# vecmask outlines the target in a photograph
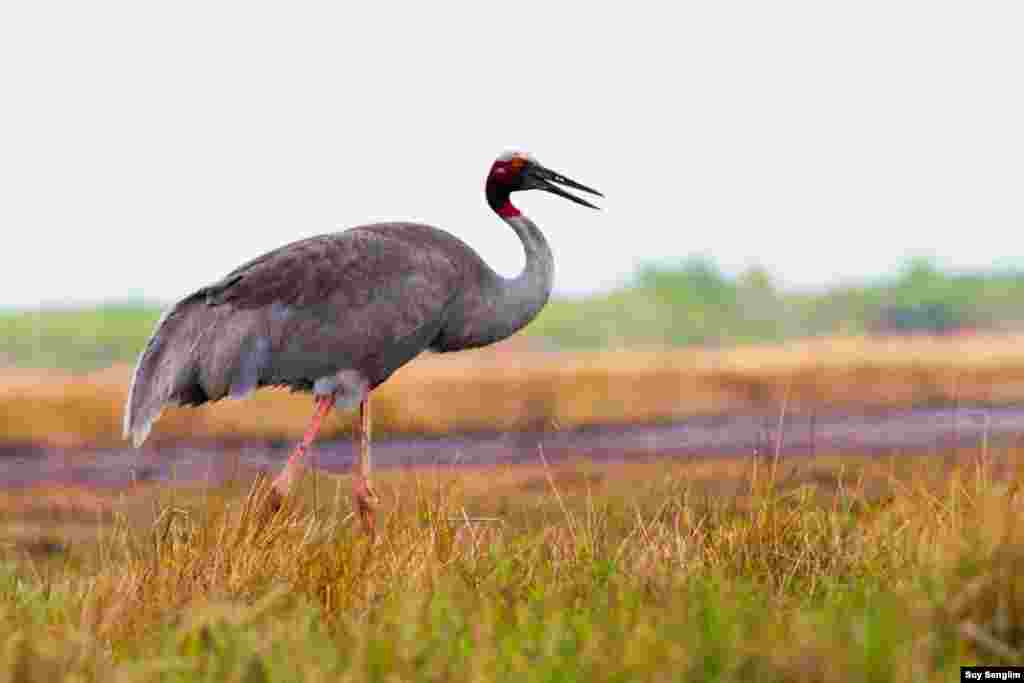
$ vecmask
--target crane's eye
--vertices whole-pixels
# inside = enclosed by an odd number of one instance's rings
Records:
[[[508,162],[514,172],[518,172],[524,167],[526,163],[526,159],[520,156],[515,156]]]

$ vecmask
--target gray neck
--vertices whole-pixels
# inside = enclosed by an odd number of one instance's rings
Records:
[[[552,288],[554,267],[551,251],[543,235],[534,223],[522,215],[509,216],[498,214],[515,230],[524,248],[526,264],[522,272],[514,278],[501,277],[480,260],[480,280],[475,287],[468,287],[464,290],[461,305],[455,307],[433,348],[439,351],[453,351],[484,346],[508,337],[528,324],[539,312],[548,300]]]
[[[547,302],[552,290],[554,275],[554,260],[549,245],[537,225],[524,215],[502,217],[513,229],[521,240],[525,254],[525,267],[519,275],[510,279],[501,278],[496,305],[499,319],[507,322],[510,328],[509,335],[523,327],[533,320]]]
[[[524,215],[501,216],[515,231],[523,244],[526,260],[525,269],[515,278],[505,278],[486,267],[480,287],[466,292],[469,299],[465,303],[465,316],[459,315],[448,330],[443,341],[439,345],[439,350],[454,350],[484,346],[508,337],[528,324],[539,312],[548,300],[553,284],[553,259],[549,246],[537,226]]]

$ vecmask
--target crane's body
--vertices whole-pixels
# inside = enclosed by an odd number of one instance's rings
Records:
[[[312,425],[274,487],[282,497],[290,489],[296,465],[311,442],[320,423],[333,406],[350,407],[361,403],[361,478],[355,493],[362,512],[368,514],[374,498],[369,481],[369,392],[426,349],[445,352],[483,346],[508,337],[535,317],[549,298],[553,281],[553,257],[539,228],[510,204],[509,193],[521,189],[545,189],[589,206],[593,205],[550,184],[549,179],[596,194],[600,193],[546,170],[524,154],[500,156],[488,176],[487,199],[494,210],[518,234],[526,255],[526,265],[520,276],[505,279],[496,273],[465,243],[442,229],[415,223],[379,223],[297,241],[258,257],[176,303],[159,322],[136,367],[125,411],[125,433],[139,447],[165,404],[196,406],[227,397],[240,398],[263,386],[279,386],[314,393],[318,404]]]

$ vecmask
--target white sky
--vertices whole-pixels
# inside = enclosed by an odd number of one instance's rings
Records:
[[[606,192],[601,214],[537,192],[519,196],[519,206],[545,228],[556,254],[558,292],[579,293],[609,288],[627,277],[641,260],[708,254],[731,272],[759,262],[788,286],[810,286],[889,272],[910,255],[930,255],[947,267],[1024,263],[1024,2],[816,2],[562,3],[450,3],[243,3],[3,3],[0,27],[0,305],[31,305],[141,296],[167,301],[216,279],[246,259],[294,239],[376,220],[419,220],[447,228],[471,244],[499,271],[512,275],[523,260],[514,234],[488,212],[481,191],[492,158],[510,146],[529,150],[549,167]]]

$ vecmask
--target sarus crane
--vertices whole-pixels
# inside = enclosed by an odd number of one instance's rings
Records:
[[[566,191],[564,187],[603,197],[600,192],[547,169],[526,153],[511,151],[496,158],[486,178],[485,193],[488,204],[518,236],[525,252],[525,267],[517,277],[504,278],[491,269],[475,251],[451,233],[429,225],[401,222],[368,224],[291,243],[256,258],[230,272],[226,277],[183,298],[162,316],[139,358],[128,394],[124,418],[124,433],[139,448],[165,405],[197,406],[227,397],[241,398],[261,387],[284,387],[314,394],[315,410],[307,430],[270,489],[276,507],[291,491],[306,452],[331,409],[361,406],[356,431],[359,453],[353,486],[354,503],[366,529],[372,532],[377,498],[371,482],[369,393],[423,351],[449,352],[485,346],[508,337],[529,323],[545,305],[553,288],[553,253],[538,226],[510,203],[512,192],[540,189],[595,209],[593,204]]]

